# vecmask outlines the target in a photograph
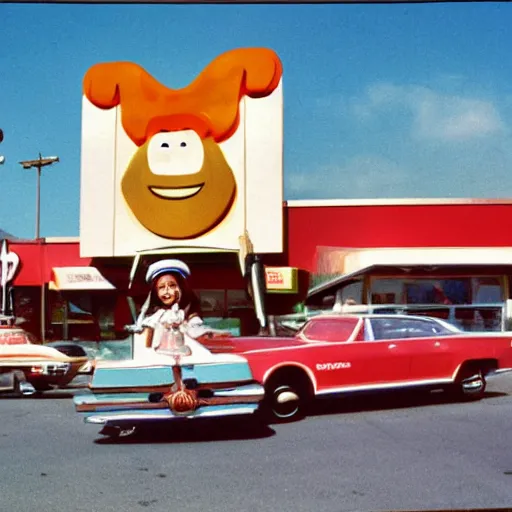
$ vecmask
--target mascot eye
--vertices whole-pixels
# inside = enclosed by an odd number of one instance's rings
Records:
[[[156,175],[165,175],[172,176],[194,174],[200,172],[203,166],[204,158],[204,150],[202,141],[198,134],[192,130],[185,130],[177,132],[164,132],[155,134],[149,142],[147,149],[147,155],[148,165],[152,173]]]

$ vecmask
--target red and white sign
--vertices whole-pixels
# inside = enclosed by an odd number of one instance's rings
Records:
[[[297,268],[293,267],[265,267],[265,276],[266,288],[268,292],[295,293],[298,291]]]

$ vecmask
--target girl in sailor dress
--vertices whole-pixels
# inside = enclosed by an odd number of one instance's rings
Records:
[[[181,372],[180,364],[183,358],[191,355],[192,351],[190,339],[200,341],[203,336],[211,337],[213,331],[205,326],[200,316],[200,301],[190,288],[187,280],[190,275],[190,269],[183,261],[173,259],[160,261],[151,265],[148,269],[146,276],[146,282],[152,286],[147,299],[143,306],[137,323],[144,336],[146,348],[160,354],[170,357],[175,381],[178,388],[182,387]],[[219,336],[225,336],[230,334],[218,332]],[[187,336],[189,340],[187,345]]]

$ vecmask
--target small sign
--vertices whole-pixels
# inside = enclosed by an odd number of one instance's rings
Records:
[[[49,284],[49,290],[59,290],[63,291],[68,290],[114,290],[115,286],[105,278],[97,268],[93,267],[54,267],[52,273],[52,279]]]
[[[294,267],[265,267],[265,274],[266,288],[268,293],[298,293],[298,269]]]
[[[21,345],[28,344],[28,340],[23,332],[16,332],[9,331],[5,332],[0,332],[0,345]]]
[[[90,273],[79,273],[75,274],[73,273],[68,273],[66,276],[68,283],[94,283],[92,282],[103,283],[107,281],[103,276],[95,274],[91,275]]]

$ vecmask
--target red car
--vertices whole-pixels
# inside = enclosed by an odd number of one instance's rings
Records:
[[[264,408],[273,420],[288,421],[304,415],[306,404],[313,398],[343,395],[350,393],[410,388],[452,388],[462,396],[477,399],[484,395],[487,375],[512,369],[512,333],[468,334],[443,321],[434,318],[399,315],[332,315],[314,316],[292,337],[257,337],[231,338],[206,345],[213,352],[229,352],[241,354],[248,360],[254,378],[265,386]]]

